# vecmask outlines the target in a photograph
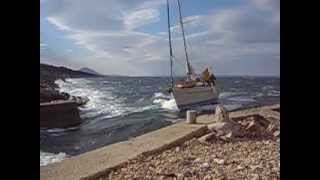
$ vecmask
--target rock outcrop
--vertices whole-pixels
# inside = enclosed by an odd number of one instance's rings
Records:
[[[78,97],[72,96],[64,92],[60,92],[56,89],[60,88],[54,83],[58,79],[74,78],[89,77],[99,77],[99,75],[84,72],[76,71],[63,67],[57,67],[49,65],[44,64],[40,64],[40,127],[49,128],[66,128],[71,126],[75,126],[81,123],[78,107],[85,104],[89,99],[85,97]]]

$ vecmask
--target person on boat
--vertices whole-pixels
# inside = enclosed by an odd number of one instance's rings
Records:
[[[202,78],[209,86],[212,82],[213,85],[215,85],[215,81],[216,79],[213,73],[210,73],[208,68],[206,68],[202,73]]]

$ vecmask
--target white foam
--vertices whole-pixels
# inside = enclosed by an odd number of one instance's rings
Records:
[[[66,79],[66,81],[58,80],[56,82],[60,88],[60,92],[66,92],[74,96],[79,96],[88,97],[89,99],[88,103],[86,103],[84,107],[80,110],[87,111],[93,110],[95,112],[89,113],[85,113],[80,116],[85,117],[83,118],[94,117],[98,113],[102,113],[109,114],[104,117],[106,118],[110,118],[122,115],[126,113],[131,110],[122,102],[126,99],[124,98],[115,97],[112,93],[113,87],[103,87],[103,89],[97,89],[91,86],[90,85],[90,80],[86,79],[78,78],[80,79]]]
[[[61,152],[57,154],[51,153],[40,151],[40,166],[45,166],[52,163],[59,162],[67,158],[69,156],[65,153]]]
[[[219,94],[219,98],[225,98],[233,96],[239,94],[239,92],[223,92]]]
[[[155,92],[153,98],[158,98],[168,99],[172,98],[168,95],[166,95],[160,92],[157,92],[156,94]]]
[[[155,104],[159,104],[162,109],[164,109],[172,111],[177,111],[179,110],[174,99],[172,98],[170,99],[154,99],[153,102]]]
[[[226,105],[222,105],[229,111],[231,111],[239,108],[243,106],[240,104],[228,104]]]
[[[272,90],[266,94],[269,96],[277,96],[275,97],[280,96],[280,91],[274,90]]]
[[[228,99],[234,101],[239,102],[253,102],[257,101],[251,98],[245,97],[233,97]]]
[[[254,97],[263,97],[265,95],[263,93],[259,93]]]
[[[263,92],[264,91],[269,90],[275,88],[271,85],[265,85],[267,86],[262,87]]]
[[[56,82],[59,86],[61,92],[66,92],[74,96],[84,96],[89,98],[88,103],[84,106],[79,108],[84,112],[80,114],[82,118],[92,118],[99,114],[105,114],[102,118],[111,118],[126,115],[132,113],[141,112],[152,109],[157,107],[159,107],[153,104],[141,107],[137,106],[132,107],[128,106],[125,102],[126,98],[124,97],[116,97],[112,92],[114,91],[114,87],[107,86],[103,86],[103,88],[98,89],[94,86],[90,85],[92,82],[88,79],[84,79],[81,78],[77,79],[66,79],[66,81],[58,80]],[[155,93],[153,98],[168,98],[168,96],[162,93]],[[143,102],[145,98],[140,98],[137,102]],[[110,84],[119,84],[121,83],[115,82],[107,82]]]

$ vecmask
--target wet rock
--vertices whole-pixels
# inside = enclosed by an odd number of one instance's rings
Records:
[[[40,84],[40,103],[53,101],[60,100],[68,100],[70,97],[70,95],[66,93],[61,93],[58,91],[52,88],[48,87],[45,86],[47,85],[43,85],[41,86]]]

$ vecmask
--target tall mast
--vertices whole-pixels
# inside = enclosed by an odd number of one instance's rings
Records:
[[[181,28],[183,37],[184,47],[186,60],[187,68],[187,75],[188,79],[189,77],[192,73],[192,71],[188,56],[186,44],[185,34],[184,29],[182,17],[181,8],[181,4],[180,0],[177,0],[178,7],[179,11],[179,16]]]
[[[169,4],[169,0],[167,0],[167,9],[168,25],[168,32],[169,40],[170,56],[170,68],[171,84],[172,89],[174,85],[173,84],[173,70],[171,69],[173,69],[172,65],[173,67],[173,58],[172,60],[173,56],[172,48],[171,39],[170,23],[170,19]]]

